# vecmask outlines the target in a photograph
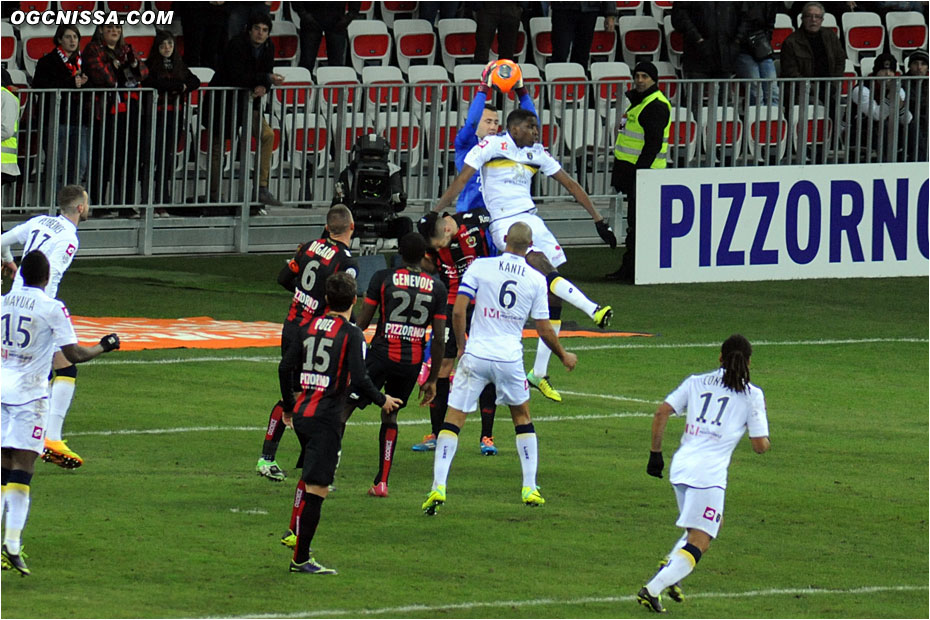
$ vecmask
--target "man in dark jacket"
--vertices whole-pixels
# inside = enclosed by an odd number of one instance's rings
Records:
[[[223,52],[218,68],[210,84],[214,86],[237,87],[249,90],[240,92],[226,91],[212,93],[213,104],[211,108],[213,137],[211,155],[210,202],[218,202],[224,138],[231,139],[233,134],[246,125],[245,113],[251,113],[252,136],[260,143],[259,202],[266,205],[277,206],[282,205],[268,190],[273,149],[274,133],[261,112],[262,99],[273,86],[280,86],[284,80],[283,76],[274,73],[274,46],[270,40],[271,22],[269,15],[255,14],[250,17],[247,31],[230,41]]]
[[[844,46],[832,29],[822,27],[825,11],[823,5],[818,2],[808,2],[802,9],[802,26],[786,38],[782,47],[780,59],[781,77],[793,78],[800,77],[840,77],[844,75],[846,55]]]
[[[614,149],[615,160],[612,175],[612,185],[619,192],[623,192],[627,199],[627,230],[623,260],[620,269],[607,275],[605,279],[634,284],[636,205],[636,171],[640,169],[664,169],[667,164],[667,155],[671,110],[671,104],[658,87],[658,71],[652,63],[644,62],[636,65],[633,75],[634,88],[626,93],[630,106],[621,122],[621,126]]]
[[[673,6],[671,15],[673,28],[683,34],[684,46],[682,60],[685,79],[727,79],[735,73],[735,60],[739,50],[736,38],[740,18],[734,2],[679,2]]]

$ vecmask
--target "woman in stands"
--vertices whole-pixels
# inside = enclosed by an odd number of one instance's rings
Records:
[[[79,90],[87,84],[89,77],[83,72],[83,61],[79,47],[81,35],[77,25],[59,25],[53,39],[55,47],[37,62],[32,85],[38,89],[50,89],[73,90],[73,93],[62,93],[57,123],[57,177],[56,188],[71,184],[87,185],[87,170],[89,153],[90,95]],[[55,106],[52,92],[43,96],[44,120],[49,131],[54,131],[56,124],[53,117]]]
[[[189,70],[177,50],[174,36],[168,31],[158,30],[148,57],[149,77],[142,82],[144,87],[155,88],[158,92],[158,101],[154,127],[155,145],[155,155],[153,164],[154,182],[154,202],[164,204],[172,202],[173,173],[175,165],[178,137],[185,128],[185,110],[189,93],[199,88],[200,80]],[[168,212],[161,208],[156,208],[155,217],[167,216]]]
[[[89,77],[88,86],[100,89],[112,89],[108,92],[97,92],[95,98],[95,118],[94,145],[97,156],[89,184],[95,191],[97,201],[106,204],[133,205],[136,201],[136,187],[139,177],[138,165],[140,148],[147,150],[147,140],[138,140],[144,134],[141,123],[141,99],[138,89],[142,81],[148,77],[148,69],[133,49],[123,38],[122,25],[99,25],[92,39],[83,52],[84,69]],[[135,208],[123,208],[119,214],[125,217],[138,216]],[[112,216],[109,212],[101,215],[98,209],[98,217]],[[109,182],[110,192],[105,193]]]

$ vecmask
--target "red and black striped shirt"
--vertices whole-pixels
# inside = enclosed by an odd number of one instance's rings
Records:
[[[462,275],[475,259],[490,256],[492,246],[488,229],[491,219],[486,209],[478,208],[467,212],[456,213],[452,216],[458,225],[457,231],[453,235],[449,246],[438,250],[434,249],[428,250],[428,255],[435,263],[439,277],[448,290],[448,304],[454,305]]]
[[[278,280],[281,285],[293,292],[293,298],[285,321],[303,325],[307,323],[313,318],[325,314],[327,310],[325,302],[325,281],[331,275],[341,271],[345,271],[356,277],[358,271],[357,262],[352,256],[347,246],[340,242],[322,238],[305,244],[299,248],[295,256],[279,274]]]
[[[382,270],[373,275],[363,303],[380,308],[380,316],[371,345],[371,351],[393,362],[405,365],[420,365],[423,361],[427,338],[427,329],[435,319],[446,320],[446,287],[439,279],[418,269],[406,267]]]

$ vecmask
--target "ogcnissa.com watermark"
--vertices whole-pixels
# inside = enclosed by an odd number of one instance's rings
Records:
[[[12,24],[18,26],[23,24],[32,25],[149,25],[159,26],[171,24],[173,19],[173,11],[158,11],[154,10],[132,11],[125,13],[98,10],[92,11],[30,11],[26,12],[18,10],[11,13],[10,20]]]

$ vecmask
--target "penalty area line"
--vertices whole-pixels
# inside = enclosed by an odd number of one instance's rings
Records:
[[[524,600],[478,601],[437,605],[424,605],[420,604],[370,609],[344,609],[310,610],[280,614],[252,614],[244,616],[226,616],[236,618],[303,618],[337,616],[342,617],[359,617],[379,615],[396,616],[414,612],[437,612],[447,610],[469,610],[485,608],[513,608],[549,605],[562,605],[566,606],[613,603],[632,603],[636,600],[634,595],[623,596],[585,597],[570,599],[545,598]],[[831,595],[857,595],[888,592],[900,592],[923,591],[928,589],[928,585],[901,585],[897,586],[868,586],[844,589],[806,588],[778,588],[755,590],[740,592],[723,592],[687,593],[688,599],[727,599],[756,598],[780,596]]]

